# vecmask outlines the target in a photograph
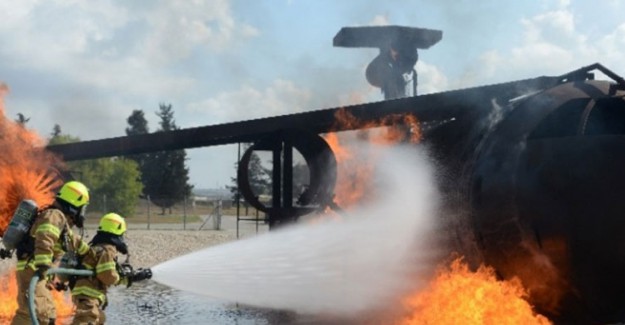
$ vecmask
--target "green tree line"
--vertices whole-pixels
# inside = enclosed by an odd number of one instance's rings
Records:
[[[171,207],[191,194],[192,187],[189,183],[189,168],[185,165],[188,159],[185,150],[174,150],[149,153],[124,157],[115,157],[67,162],[67,170],[74,178],[83,182],[89,187],[91,196],[90,209],[104,212],[113,211],[127,217],[134,216],[138,198],[145,198],[161,208],[163,215],[168,209],[171,214]],[[134,110],[126,120],[128,125],[125,131],[127,135],[145,134],[149,133],[148,123],[142,110]],[[160,104],[156,115],[160,118],[159,127],[156,132],[165,132],[179,129],[175,123],[172,105]],[[50,145],[77,142],[81,139],[67,134],[63,134],[60,125],[55,125],[49,140]],[[29,121],[20,113],[16,122],[24,125]]]

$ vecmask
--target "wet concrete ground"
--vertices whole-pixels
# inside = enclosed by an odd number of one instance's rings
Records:
[[[107,324],[122,324],[126,325],[137,324],[175,324],[179,325],[188,324],[245,325],[273,325],[296,324],[318,325],[325,324],[343,324],[350,325],[359,323],[352,321],[334,319],[317,315],[300,315],[294,312],[263,309],[221,301],[204,296],[200,296],[180,291],[150,281],[136,284],[129,288],[119,287],[113,288],[109,296],[109,304],[105,311],[107,315]]]

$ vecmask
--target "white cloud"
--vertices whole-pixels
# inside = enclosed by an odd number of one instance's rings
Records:
[[[287,80],[277,79],[264,89],[260,89],[246,85],[235,91],[222,93],[215,97],[187,105],[184,110],[188,115],[195,116],[199,114],[206,116],[206,118],[196,118],[194,121],[200,125],[221,123],[294,113],[304,111],[311,99],[311,95],[310,91],[300,88],[292,82]],[[206,123],[207,119],[211,123]]]
[[[621,71],[619,72],[625,73],[625,64],[624,59],[623,52],[625,48],[625,22],[617,27],[614,31],[606,35],[597,41],[597,52],[601,52],[601,55],[605,57],[609,63],[618,64],[617,62],[620,62]]]
[[[490,50],[483,53],[475,63],[470,65],[458,79],[453,79],[452,84],[456,87],[506,81],[513,79],[533,77],[541,75],[558,75],[596,62],[600,62],[616,71],[625,71],[625,62],[618,57],[625,45],[625,24],[621,25],[609,34],[605,35],[595,35],[589,30],[577,24],[573,10],[569,6],[568,1],[562,1],[559,9],[538,14],[530,18],[525,18],[520,20],[523,31],[523,42],[519,45],[506,50]]]
[[[79,1],[69,3],[53,2],[17,1],[19,2],[3,2],[0,6],[0,18],[3,22],[0,32],[3,42],[2,54],[6,61],[15,62],[23,68],[53,70],[66,67],[72,63],[73,59],[85,55],[93,45],[110,38],[114,35],[115,30],[128,22],[128,16],[126,10],[121,7],[114,6],[106,2],[95,2],[87,4]]]
[[[37,5],[39,1],[37,0],[11,1],[4,0],[0,2],[0,21],[2,21],[2,24],[0,24],[0,31],[11,30],[16,27],[21,26],[24,21],[28,16],[31,12],[33,8]]]
[[[188,89],[194,81],[188,77],[181,77],[158,69],[175,63],[187,57],[196,50],[205,51],[223,50],[231,47],[241,40],[256,36],[260,32],[252,26],[239,23],[234,19],[227,0],[211,1],[164,1],[145,6],[144,10],[129,11],[124,5],[108,1],[61,0],[53,2],[39,1],[4,1],[0,2],[0,37],[4,40],[0,52],[0,59],[13,68],[62,75],[64,80],[82,85],[90,85],[101,90],[107,89],[116,93],[133,93],[143,97],[148,92]]]
[[[376,15],[369,24],[366,25],[371,26],[384,26],[389,25],[389,19],[387,15]]]
[[[257,36],[260,32],[252,26],[236,22],[232,15],[229,0],[214,0],[212,1],[181,1],[163,2],[161,6],[145,15],[145,20],[149,23],[151,32],[142,45],[144,49],[143,57],[158,63],[167,63],[171,61],[175,61],[188,56],[195,47],[205,47],[213,50],[222,51],[232,47],[241,38],[247,38]]]
[[[427,63],[423,61],[418,61],[416,65],[416,70],[418,73],[418,86],[417,90],[418,94],[425,94],[439,92],[443,91],[448,89],[448,80],[444,73],[435,66]]]

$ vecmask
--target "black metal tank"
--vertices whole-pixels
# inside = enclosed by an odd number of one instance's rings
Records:
[[[511,101],[501,109],[499,119],[483,131],[483,136],[477,144],[469,167],[463,171],[469,179],[469,196],[471,208],[469,221],[484,262],[494,267],[502,278],[519,277],[529,292],[531,301],[539,311],[562,323],[604,323],[624,321],[625,315],[625,92],[606,81],[582,80],[569,82]]]

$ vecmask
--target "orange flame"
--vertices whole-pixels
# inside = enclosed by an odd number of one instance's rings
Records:
[[[419,143],[422,135],[418,120],[415,115],[407,114],[390,114],[380,119],[367,121],[360,120],[348,111],[344,109],[339,109],[335,114],[335,122],[334,124],[336,128],[361,129],[378,128],[377,131],[369,132],[361,132],[359,137],[364,138],[376,144],[395,144],[403,141],[413,143]]]
[[[456,258],[448,267],[440,268],[436,276],[425,289],[412,293],[401,300],[406,312],[399,320],[388,322],[398,325],[429,324],[552,324],[547,318],[534,312],[527,300],[529,296],[518,277],[505,281],[498,281],[493,268],[481,266],[473,273],[462,258]],[[335,202],[342,207],[348,207],[363,200],[373,189],[373,170],[378,158],[375,150],[367,151],[353,141],[353,132],[327,133],[325,138],[335,155],[338,165],[338,169]],[[417,118],[411,115],[392,115],[380,120],[365,122],[360,121],[346,110],[339,110],[335,116],[336,124],[348,129],[371,128],[366,131],[356,131],[356,139],[363,140],[373,144],[390,145],[402,142],[419,143],[422,137]]]
[[[0,276],[0,320],[11,320],[17,308],[17,284],[15,274],[13,271],[8,274],[4,274]]]
[[[0,275],[0,321],[7,321],[12,319],[15,314],[17,307],[17,284],[15,270],[8,273]],[[68,292],[60,292],[52,290],[52,293],[57,313],[57,318],[66,318],[72,316],[74,312],[74,306],[71,300],[71,298]]]
[[[335,114],[335,126],[351,129],[368,129],[353,132],[327,133],[324,138],[334,153],[338,163],[337,182],[335,190],[335,201],[341,208],[347,208],[367,198],[373,189],[373,169],[378,158],[375,150],[369,151],[360,147],[358,142],[363,141],[378,145],[390,145],[403,142],[418,143],[421,139],[421,133],[417,117],[408,114],[404,115],[392,114],[378,120],[368,121],[361,121],[346,110],[342,109]]]
[[[49,205],[54,201],[54,190],[61,185],[61,181],[57,176],[58,174],[54,166],[60,166],[60,160],[44,149],[45,141],[34,132],[29,130],[24,126],[7,119],[4,114],[3,95],[8,92],[8,87],[0,82],[0,153],[0,213],[0,234],[4,233],[17,206],[21,200],[28,198],[33,200],[41,207]]]
[[[521,284],[520,280],[497,281],[494,269],[481,265],[476,272],[470,271],[468,266],[460,257],[453,261],[449,267],[440,269],[436,277],[425,290],[405,298],[403,304],[411,312],[397,325],[428,324],[547,324],[552,324],[546,317],[534,313],[529,303],[525,300],[528,294]]]

